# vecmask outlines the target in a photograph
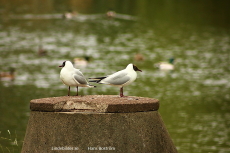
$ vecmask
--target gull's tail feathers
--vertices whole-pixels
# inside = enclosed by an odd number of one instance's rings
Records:
[[[107,77],[97,77],[95,78],[89,78],[89,82],[92,82],[101,83],[99,82],[105,78]]]

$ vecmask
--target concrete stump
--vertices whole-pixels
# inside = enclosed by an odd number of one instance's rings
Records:
[[[157,110],[159,107],[159,101],[151,98],[135,97],[120,97],[112,95],[91,95],[87,96],[72,96],[44,98],[31,100],[30,105],[31,111],[23,144],[22,153],[30,152],[28,153],[71,152],[101,152],[136,153],[176,153],[177,151],[169,135],[161,117]]]

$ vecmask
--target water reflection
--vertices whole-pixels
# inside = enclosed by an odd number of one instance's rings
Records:
[[[19,150],[23,140],[29,109],[28,103],[31,99],[54,96],[61,96],[66,94],[66,86],[62,84],[59,78],[60,69],[58,67],[63,61],[90,56],[91,60],[81,70],[86,77],[99,76],[112,73],[125,67],[129,63],[135,63],[143,72],[139,74],[137,80],[132,84],[125,88],[125,95],[132,95],[157,98],[161,101],[160,112],[172,138],[180,152],[229,152],[229,145],[230,121],[229,117],[230,85],[229,67],[230,59],[230,34],[228,29],[213,25],[211,26],[198,26],[189,22],[196,19],[187,19],[175,24],[173,15],[178,15],[173,8],[180,8],[179,12],[187,12],[183,7],[188,6],[191,1],[176,3],[154,1],[154,2],[141,1],[125,2],[114,2],[109,4],[115,6],[117,18],[109,19],[105,17],[106,8],[99,9],[101,5],[95,5],[94,1],[86,1],[78,10],[79,16],[66,20],[62,18],[62,13],[69,9],[66,1],[62,8],[64,2],[56,3],[48,1],[42,13],[37,9],[33,12],[29,6],[40,7],[34,4],[35,0],[29,4],[23,3],[24,11],[21,6],[9,13],[15,6],[11,4],[6,10],[8,14],[0,25],[0,71],[8,71],[10,67],[16,68],[16,79],[12,82],[0,81],[1,100],[0,107],[2,113],[1,122],[1,137],[9,137],[7,130],[18,134]],[[118,95],[117,88],[99,85],[97,89],[80,89],[80,94],[113,94]],[[155,68],[154,64],[160,61],[166,60],[171,57],[175,57],[175,69],[171,71],[161,71]],[[170,7],[169,11],[164,12],[159,9],[154,10],[149,6],[153,4],[165,9]],[[0,138],[0,142],[4,149],[12,145]],[[46,51],[46,55],[38,56],[39,45]],[[133,58],[137,53],[141,53],[143,60],[137,61]],[[80,1],[71,1],[70,5],[78,7]],[[127,9],[118,7],[122,5],[131,4]],[[191,11],[199,5],[195,4],[187,11]],[[215,2],[211,1],[207,7],[210,8]],[[207,23],[217,18],[213,16]],[[106,4],[105,0],[99,3]],[[187,17],[182,15],[177,18]],[[198,25],[200,25],[200,19],[198,19]],[[221,6],[225,3],[222,1]]]

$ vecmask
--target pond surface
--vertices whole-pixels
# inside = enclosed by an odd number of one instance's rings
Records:
[[[24,1],[1,2],[0,12],[2,16],[0,24],[0,71],[4,72],[14,68],[16,73],[15,81],[10,81],[2,78],[0,82],[0,151],[5,152],[19,152],[21,149],[29,116],[29,100],[39,98],[57,96],[63,96],[67,94],[67,87],[61,83],[59,76],[60,70],[59,66],[65,60],[73,61],[76,57],[91,57],[87,66],[78,66],[86,77],[104,76],[125,68],[131,62],[144,72],[138,74],[137,80],[123,89],[125,95],[156,98],[160,100],[160,112],[172,139],[179,152],[203,153],[230,152],[230,49],[229,10],[225,8],[229,2],[225,1],[218,2],[210,1],[207,5],[205,0],[195,4],[191,1],[177,3],[172,1],[156,1],[150,2],[146,0],[129,2],[111,1],[107,2],[102,0],[98,1],[87,1],[74,1],[58,2],[48,1],[41,5],[39,0],[28,3]],[[80,88],[80,95],[98,94],[119,95],[119,89],[115,87],[97,84],[97,88]],[[175,58],[175,69],[171,71],[163,71],[156,68],[155,63],[167,60],[171,57]],[[78,14],[70,19],[63,19],[62,13],[69,9],[76,10]],[[109,18],[104,15],[108,8],[113,8],[118,14],[113,18]],[[135,54],[140,54],[145,58],[141,60],[135,59]],[[43,55],[38,54],[39,48],[47,52]],[[71,87],[71,95],[75,94],[75,89]]]

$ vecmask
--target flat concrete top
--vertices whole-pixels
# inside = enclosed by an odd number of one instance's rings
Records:
[[[120,97],[116,95],[89,95],[85,96],[73,96],[53,97],[37,99],[34,99],[30,101],[30,107],[31,111],[39,111],[60,112],[96,112],[109,113],[130,112],[155,111],[159,109],[159,100],[151,98],[139,97],[132,96],[124,97]]]

